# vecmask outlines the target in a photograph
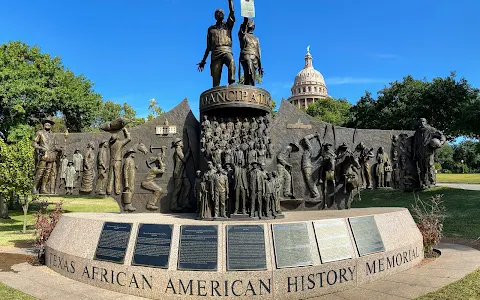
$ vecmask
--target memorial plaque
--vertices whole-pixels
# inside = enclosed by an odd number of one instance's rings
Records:
[[[283,224],[272,224],[276,264],[277,268],[283,268],[304,266],[308,266],[313,264],[310,247],[310,241],[308,233],[307,224],[305,223],[287,223]]]
[[[322,263],[332,262],[346,259],[350,259],[353,257],[352,252],[352,245],[347,226],[344,219],[327,219],[313,222],[317,243]]]
[[[218,230],[218,227],[215,225],[185,225],[181,227],[179,252],[178,269],[181,270],[208,270],[217,271]]]
[[[168,268],[173,225],[155,224],[140,224],[139,227],[133,256],[132,265],[138,265],[151,267]]]
[[[132,224],[130,223],[123,223],[105,222],[100,236],[95,255],[94,259],[96,260],[107,261],[117,263],[123,263],[128,245],[129,241]]]
[[[359,256],[362,256],[374,253],[379,252],[385,251],[382,239],[379,232],[375,221],[374,216],[365,216],[363,217],[359,217],[349,218],[350,227],[351,227],[356,244]]]
[[[249,270],[262,270],[266,269],[266,261],[265,244],[264,227],[261,225],[227,225],[227,269],[232,271]]]

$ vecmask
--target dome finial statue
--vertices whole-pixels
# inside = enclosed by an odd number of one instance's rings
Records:
[[[311,45],[307,46],[307,53],[310,53],[310,46]]]

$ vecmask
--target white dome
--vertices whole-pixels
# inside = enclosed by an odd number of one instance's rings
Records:
[[[300,108],[306,109],[308,105],[314,103],[322,98],[328,97],[328,93],[324,78],[322,74],[318,71],[314,69],[313,64],[313,59],[308,46],[307,50],[307,54],[305,56],[305,65],[303,69],[296,75],[291,91],[292,95],[288,99],[289,102]]]
[[[312,67],[307,67],[302,70],[297,74],[295,78],[294,85],[295,86],[306,84],[320,85],[325,86],[325,81],[323,75]]]

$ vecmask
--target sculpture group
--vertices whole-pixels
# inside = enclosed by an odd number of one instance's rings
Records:
[[[216,23],[208,28],[206,49],[201,62],[197,64],[199,71],[203,71],[206,64],[207,57],[211,53],[210,71],[213,81],[213,87],[219,86],[221,81],[222,69],[225,64],[228,70],[228,83],[232,84],[236,82],[235,75],[235,63],[232,50],[232,31],[236,20],[235,18],[233,0],[229,0],[229,12],[226,23],[224,20],[225,16],[223,9],[217,9],[215,12]],[[256,71],[261,77],[263,74],[263,70],[261,62],[260,40],[254,35],[255,25],[253,20],[245,17],[243,22],[240,27],[238,34],[241,49],[239,61],[244,71],[244,84],[254,86]],[[241,73],[239,68],[239,79]]]
[[[415,133],[391,134],[391,144],[367,139],[355,143],[355,129],[352,143],[337,145],[335,131],[332,125],[333,138],[326,135],[329,126],[323,125],[326,132],[322,135],[314,130],[324,130],[318,125],[315,129],[300,122],[291,127],[285,119],[274,119],[269,105],[260,105],[261,101],[256,95],[269,95],[267,91],[254,87],[256,73],[263,75],[259,39],[253,34],[255,27],[253,20],[245,18],[238,32],[240,51],[239,65],[244,69],[244,85],[230,86],[236,82],[232,45],[232,32],[235,21],[233,1],[229,0],[229,13],[225,22],[223,9],[215,12],[216,24],[208,28],[206,52],[198,67],[200,71],[204,69],[207,57],[211,54],[210,68],[214,89],[222,103],[212,96],[207,106],[200,100],[201,124],[189,112],[184,112],[185,119],[180,119],[178,110],[174,115],[176,124],[170,125],[167,120],[152,133],[137,130],[137,134],[150,142],[149,150],[138,136],[132,136],[127,128],[130,121],[122,118],[101,125],[102,135],[82,135],[92,137],[68,147],[69,135],[53,134],[51,130],[55,120],[47,117],[43,122],[43,128],[36,133],[33,141],[36,162],[34,193],[46,194],[73,193],[109,195],[117,199],[125,212],[136,212],[139,200],[144,200],[144,209],[150,211],[187,212],[197,211],[200,219],[249,218],[282,218],[282,210],[303,205],[301,209],[308,209],[307,204],[315,209],[348,209],[359,189],[390,188],[409,190],[424,189],[435,186],[434,152],[445,143],[445,136],[422,118]],[[228,86],[219,88],[223,65],[228,66]],[[285,130],[300,130],[293,135],[285,134]],[[161,207],[162,197],[169,204]],[[176,133],[176,125],[184,129]],[[166,156],[168,147],[172,155]],[[271,134],[274,127],[277,134]],[[63,143],[58,141],[63,135]]]

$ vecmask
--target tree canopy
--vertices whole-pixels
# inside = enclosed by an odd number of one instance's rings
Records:
[[[93,126],[93,130],[98,130],[101,124],[117,119],[119,117],[124,117],[132,121],[129,125],[129,127],[137,125],[145,122],[145,119],[141,118],[137,118],[136,113],[132,106],[126,103],[121,104],[113,102],[112,100],[107,100],[101,104],[98,112],[95,117],[95,122]]]
[[[147,117],[148,120],[151,120],[157,117],[163,113],[162,109],[158,106],[158,104],[154,98],[153,97],[150,101],[148,109],[149,109],[149,113]]]
[[[377,99],[373,98],[370,92],[366,92],[352,109],[352,118],[347,125],[352,127],[363,128],[410,130],[416,128],[417,120],[422,117],[427,119],[428,123],[442,131],[451,139],[459,136],[480,137],[480,125],[469,123],[475,120],[480,110],[480,96],[479,89],[473,88],[464,77],[458,80],[454,71],[446,78],[435,78],[431,81],[415,79],[411,76],[404,77],[402,81],[396,81],[379,91]]]
[[[309,105],[306,111],[308,114],[318,119],[329,123],[333,125],[341,126],[345,124],[349,121],[350,113],[352,106],[346,99],[335,99],[331,97],[328,97],[320,99],[314,103]]]
[[[0,126],[0,130],[10,134],[11,130],[17,131],[21,127],[29,126],[34,127],[46,116],[61,114],[70,131],[79,132],[93,123],[102,101],[101,95],[94,92],[92,82],[82,75],[75,75],[70,69],[65,69],[59,57],[52,57],[48,54],[42,53],[39,48],[35,46],[31,47],[20,41],[0,45],[0,115],[2,119]]]

